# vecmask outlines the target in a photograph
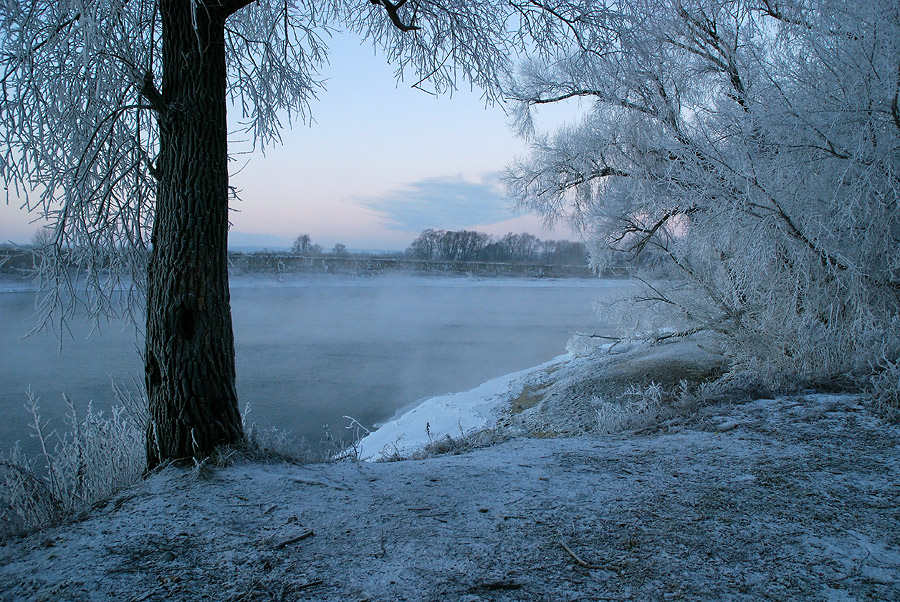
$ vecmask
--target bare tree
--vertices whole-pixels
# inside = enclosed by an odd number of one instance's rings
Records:
[[[490,240],[489,236],[480,232],[461,230],[463,231],[448,231],[443,233],[438,242],[438,252],[440,260],[451,261],[473,261],[477,259],[480,251],[485,247]]]
[[[304,256],[319,255],[322,251],[322,246],[311,242],[311,237],[307,234],[302,234],[297,237],[293,243],[291,249],[291,253],[295,255]]]
[[[541,242],[541,259],[546,263],[553,265],[565,265],[586,266],[588,262],[587,250],[584,244],[585,243],[565,240],[550,240]]]
[[[518,234],[508,233],[501,238],[498,242],[505,250],[508,257],[518,262],[530,262],[536,259],[541,246],[541,241],[533,235],[526,233],[522,233]]]
[[[549,219],[567,219],[594,240],[593,266],[614,265],[618,256],[638,257],[650,250],[667,260],[678,276],[641,294],[638,298],[694,325],[720,333],[738,358],[761,358],[820,379],[900,358],[900,213],[897,209],[900,190],[900,11],[892,0],[868,0],[846,4],[824,0],[643,0],[635,2],[556,2],[553,15],[568,26],[569,47],[550,59],[525,61],[508,91],[518,105],[516,116],[520,132],[532,140],[531,155],[510,167],[505,183],[521,204],[540,211]],[[575,98],[586,102],[583,120],[549,135],[534,132],[531,116],[534,107]]]
[[[133,308],[146,303],[145,375],[151,416],[147,440],[148,463],[202,456],[219,444],[240,441],[243,437],[237,404],[226,254],[229,191],[226,113],[230,103],[239,108],[251,138],[260,146],[278,141],[282,122],[308,116],[309,103],[321,86],[315,75],[326,58],[325,40],[334,26],[344,24],[381,46],[397,66],[435,93],[453,88],[461,77],[483,87],[492,98],[514,48],[528,32],[512,33],[506,28],[511,8],[492,1],[286,0],[125,0],[84,1],[12,0],[0,4],[0,179],[54,225],[53,251],[43,273],[47,319],[71,317],[79,297],[94,316],[111,310],[109,292],[124,284]]]
[[[417,259],[428,260],[435,260],[442,259],[440,252],[440,240],[448,233],[444,230],[426,229],[412,242],[406,253]]]
[[[30,241],[30,246],[35,249],[39,250],[47,248],[52,246],[54,242],[53,238],[53,234],[51,230],[45,227],[41,227],[35,231]]]

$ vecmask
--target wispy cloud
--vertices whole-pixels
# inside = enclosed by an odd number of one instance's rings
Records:
[[[459,176],[426,179],[411,183],[375,199],[362,200],[361,204],[377,212],[383,219],[382,225],[387,229],[414,232],[419,232],[428,228],[447,229],[461,229],[477,224],[488,224],[508,219],[514,216],[510,201],[502,193],[494,175],[479,182],[470,182]]]

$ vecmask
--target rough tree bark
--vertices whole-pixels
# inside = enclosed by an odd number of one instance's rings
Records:
[[[160,152],[157,164],[158,194],[147,282],[147,302],[145,367],[150,416],[147,440],[148,467],[154,467],[162,461],[204,457],[218,445],[239,442],[243,437],[235,384],[234,348],[227,266],[228,190],[226,98],[225,18],[246,3],[172,0],[159,2],[163,33],[163,79],[160,97],[149,82],[143,95],[156,98],[160,137]]]

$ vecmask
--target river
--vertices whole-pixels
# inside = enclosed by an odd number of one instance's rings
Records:
[[[564,352],[572,331],[607,331],[593,313],[593,303],[620,290],[626,281],[591,279],[464,278],[379,276],[369,277],[331,276],[296,277],[286,281],[250,276],[232,281],[232,303],[236,349],[237,386],[242,410],[250,403],[250,421],[283,428],[318,445],[328,433],[341,437],[349,415],[371,428],[420,399],[470,388],[492,378],[538,364]],[[71,336],[65,336],[59,353],[59,336],[46,332],[20,339],[30,329],[35,293],[9,290],[0,293],[0,405],[5,419],[0,423],[0,449],[9,449],[17,440],[29,452],[37,451],[27,426],[30,416],[23,406],[29,385],[41,401],[42,415],[58,428],[64,411],[63,392],[82,408],[92,399],[95,408],[106,409],[114,402],[110,379],[142,381],[140,345],[134,328],[118,320],[103,325],[99,332],[78,319],[70,321]]]

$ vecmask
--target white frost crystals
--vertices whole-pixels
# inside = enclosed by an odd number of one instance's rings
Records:
[[[572,48],[548,61],[527,62],[510,88],[521,132],[532,139],[531,155],[511,166],[506,175],[507,188],[523,207],[539,210],[547,219],[567,219],[593,240],[592,263],[598,269],[627,260],[645,267],[664,266],[663,277],[634,298],[672,319],[719,333],[734,359],[762,358],[810,380],[828,380],[847,373],[871,373],[872,366],[888,365],[900,356],[900,209],[900,7],[890,0],[870,0],[852,3],[751,0],[650,0],[624,3],[563,3],[562,12],[572,17]],[[583,121],[552,134],[533,133],[529,111],[543,104],[576,97],[587,103]]]

